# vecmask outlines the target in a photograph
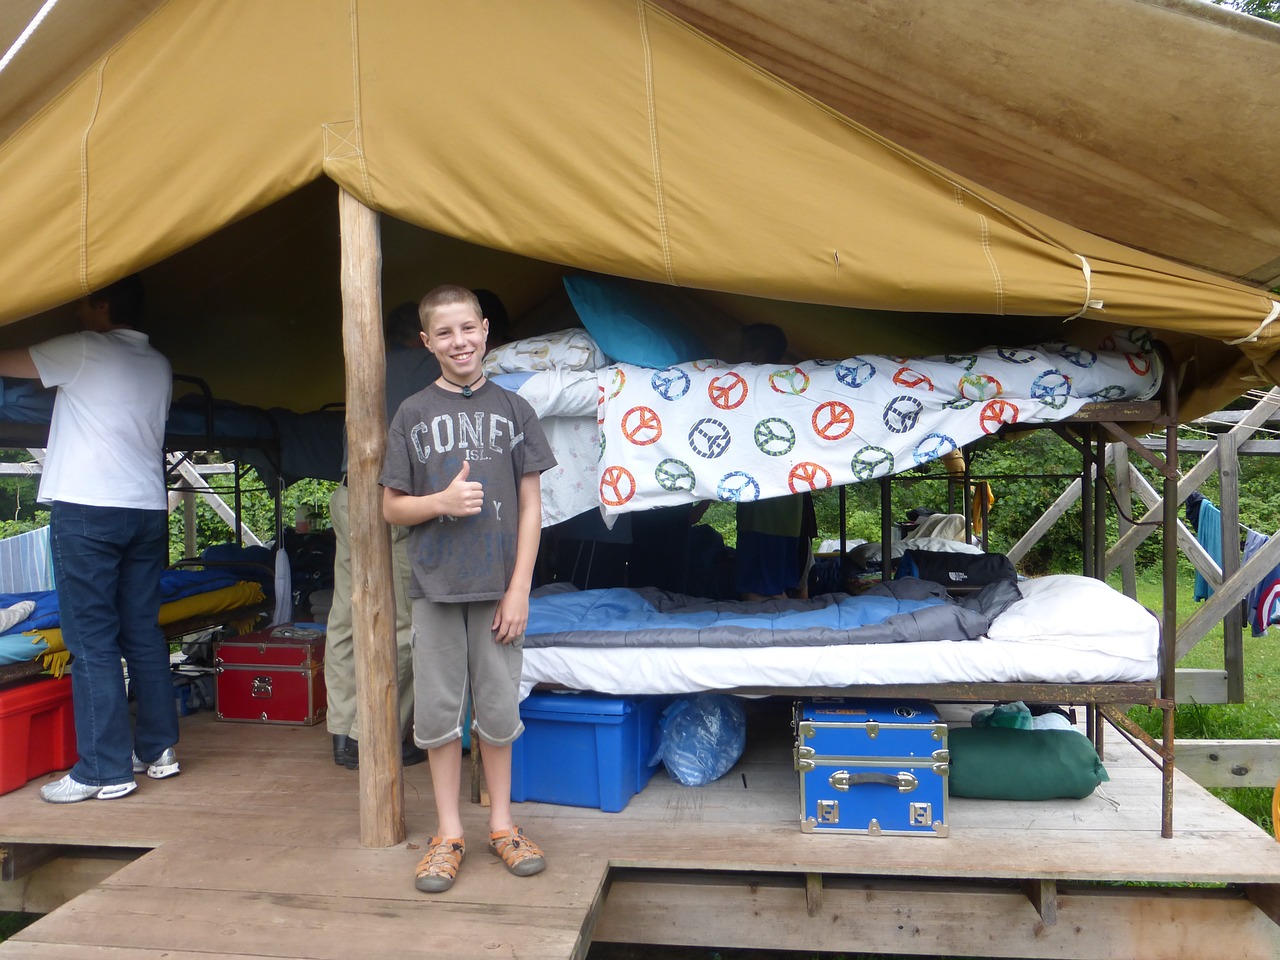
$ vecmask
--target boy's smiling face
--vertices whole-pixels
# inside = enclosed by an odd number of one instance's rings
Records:
[[[435,308],[431,314],[427,330],[422,335],[423,344],[436,357],[445,378],[458,384],[468,384],[479,377],[485,353],[485,345],[488,333],[488,321],[478,315],[470,305],[463,303],[448,303]]]

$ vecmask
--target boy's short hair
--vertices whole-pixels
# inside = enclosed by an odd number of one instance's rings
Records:
[[[89,294],[87,298],[90,305],[109,304],[111,323],[127,325],[141,330],[144,320],[144,290],[141,278],[138,274],[132,274]]]
[[[419,302],[418,311],[422,330],[429,333],[430,316],[439,308],[450,304],[465,304],[472,308],[478,318],[483,318],[484,314],[476,296],[469,288],[458,285],[440,285],[428,292]]]

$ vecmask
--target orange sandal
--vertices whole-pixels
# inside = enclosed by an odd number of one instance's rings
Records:
[[[511,828],[491,833],[489,839],[489,851],[502,860],[511,873],[517,876],[526,877],[540,872],[547,866],[542,850],[526,836],[520,827],[514,826]]]
[[[432,837],[428,842],[427,851],[417,866],[415,885],[419,891],[431,893],[447,891],[453,884],[465,854],[464,842],[462,838]]]

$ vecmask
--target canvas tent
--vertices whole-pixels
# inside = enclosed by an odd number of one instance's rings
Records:
[[[1080,2],[1045,11],[1038,3],[601,2],[422,4],[392,0],[140,1],[118,5],[62,0],[0,76],[0,200],[7,242],[0,263],[0,322],[24,321],[0,336],[21,343],[70,321],[57,306],[134,269],[146,268],[159,343],[179,369],[206,377],[221,397],[304,409],[342,397],[336,184],[384,215],[384,299],[407,299],[440,279],[498,288],[517,313],[545,299],[566,269],[591,270],[702,291],[703,315],[775,320],[805,356],[868,351],[919,353],[1059,335],[1088,340],[1110,325],[1145,324],[1171,343],[1184,366],[1188,412],[1211,408],[1275,371],[1277,303],[1252,283],[1273,283],[1280,258],[1280,190],[1266,163],[1278,144],[1266,97],[1280,62],[1280,29],[1192,2]],[[17,34],[40,3],[15,0],[0,15],[4,41]]]
[[[404,838],[402,782],[397,780],[389,556],[375,485],[381,417],[380,309],[444,280],[499,290],[515,315],[546,307],[566,270],[597,271],[680,290],[692,324],[769,320],[785,326],[797,355],[919,354],[1061,337],[1088,343],[1117,326],[1146,325],[1174,348],[1187,415],[1216,407],[1262,377],[1275,379],[1280,307],[1263,289],[1280,254],[1278,186],[1265,161],[1276,154],[1277,125],[1260,122],[1280,59],[1280,33],[1180,0],[1080,0],[1050,13],[1033,0],[988,0],[942,5],[922,0],[712,0],[423,3],[412,0],[61,0],[0,75],[0,344],[26,343],[71,325],[70,300],[139,268],[144,270],[155,340],[180,372],[202,376],[222,399],[306,410],[346,395],[351,433],[354,611],[361,693],[361,840],[380,846]],[[12,0],[0,8],[0,43],[21,32],[40,0]],[[1172,49],[1182,69],[1133,83]]]

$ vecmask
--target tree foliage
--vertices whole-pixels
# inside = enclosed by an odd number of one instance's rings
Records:
[[[1211,0],[1215,3],[1261,19],[1280,23],[1280,0]]]

